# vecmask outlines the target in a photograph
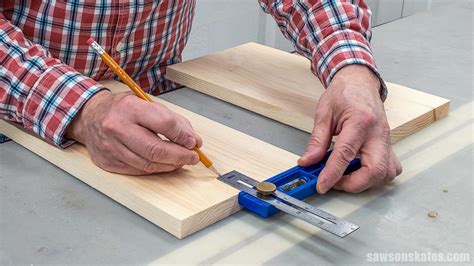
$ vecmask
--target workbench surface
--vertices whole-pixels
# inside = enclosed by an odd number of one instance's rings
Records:
[[[371,254],[377,252],[471,252],[470,257],[474,261],[473,246],[473,107],[472,24],[473,10],[471,1],[453,1],[449,4],[437,4],[430,11],[418,14],[374,28],[373,44],[374,52],[383,76],[386,80],[431,93],[452,100],[452,111],[448,117],[397,143],[394,147],[405,168],[397,186],[350,196],[362,206],[351,209],[344,218],[362,227],[344,240],[324,232],[313,234],[314,228],[287,215],[280,214],[266,220],[244,211],[238,213],[182,240],[178,239],[15,143],[9,142],[0,145],[0,264],[79,263],[138,264],[161,263],[266,263],[270,264],[337,263],[366,263]],[[171,102],[297,154],[303,153],[309,135],[303,132],[191,90],[183,89],[161,96]],[[316,205],[336,201],[343,193],[331,192],[322,198],[313,197],[309,202]],[[432,210],[439,214],[436,219],[426,216]]]

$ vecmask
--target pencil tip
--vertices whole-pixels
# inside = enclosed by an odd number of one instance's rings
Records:
[[[216,173],[220,178],[221,175],[220,174],[215,167],[211,165],[208,169],[209,169],[213,172]]]

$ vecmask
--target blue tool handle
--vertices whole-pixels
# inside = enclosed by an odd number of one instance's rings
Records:
[[[270,182],[275,184],[278,190],[297,199],[301,200],[310,196],[317,194],[316,186],[319,175],[325,166],[331,151],[329,151],[321,162],[311,166],[307,167],[296,166],[290,169],[265,180],[266,182]],[[266,218],[280,211],[268,203],[261,200],[245,192],[239,192],[239,204],[245,208],[265,218]],[[360,168],[361,164],[360,159],[357,158],[350,162],[350,163],[344,174],[344,176]]]

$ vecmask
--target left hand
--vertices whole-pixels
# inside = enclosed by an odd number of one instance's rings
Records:
[[[390,130],[383,104],[379,96],[380,81],[372,71],[367,67],[359,65],[349,65],[338,71],[327,89],[320,98],[316,110],[314,128],[305,152],[298,162],[301,166],[307,166],[319,162],[324,156],[331,143],[332,135],[338,135],[333,151],[329,158],[325,167],[318,178],[317,191],[322,194],[332,188],[354,193],[363,191],[371,187],[391,182],[402,170],[401,165],[390,144]],[[360,153],[362,165],[360,169],[343,178],[343,174],[349,163]]]

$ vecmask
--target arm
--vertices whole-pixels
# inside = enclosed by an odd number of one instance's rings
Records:
[[[262,9],[273,16],[285,37],[292,42],[298,52],[312,61],[311,69],[318,76],[324,86],[328,87],[337,72],[345,66],[355,64],[366,66],[379,76],[369,43],[371,36],[371,11],[363,0],[357,1],[343,1],[305,0],[300,1],[292,0],[259,0]],[[381,92],[384,100],[386,92],[383,82]]]
[[[92,79],[82,75],[70,67],[53,58],[46,49],[26,39],[19,28],[14,26],[0,14],[0,118],[21,123],[26,129],[31,130],[47,141],[63,148],[73,143],[73,139],[85,145],[93,161],[100,167],[109,171],[127,174],[138,175],[175,170],[187,164],[195,164],[199,162],[197,154],[190,149],[202,145],[202,140],[194,132],[189,121],[159,104],[145,102],[130,94],[124,93],[114,95]],[[166,136],[170,141],[162,141],[157,135],[158,133]]]
[[[0,15],[0,118],[20,123],[27,129],[33,131],[43,139],[60,147],[65,147],[73,143],[71,139],[65,137],[66,129],[81,108],[91,97],[104,88],[95,81],[82,75],[70,67],[53,58],[47,50],[41,46],[33,43],[24,37],[20,29],[11,24],[1,13]]]
[[[401,164],[390,146],[390,131],[382,101],[386,99],[386,87],[377,70],[369,43],[371,37],[370,24],[371,13],[364,1],[297,0],[259,0],[263,10],[274,17],[284,35],[292,41],[297,51],[312,61],[312,70],[319,78],[324,86],[328,88],[320,98],[316,110],[313,130],[306,151],[297,163],[307,166],[320,161],[329,147],[333,136],[338,135],[334,150],[318,180],[317,189],[319,193],[324,193],[333,188],[353,192],[359,192],[374,186],[390,182],[402,172]],[[361,169],[348,176],[341,176],[349,163],[359,153],[363,164]]]

